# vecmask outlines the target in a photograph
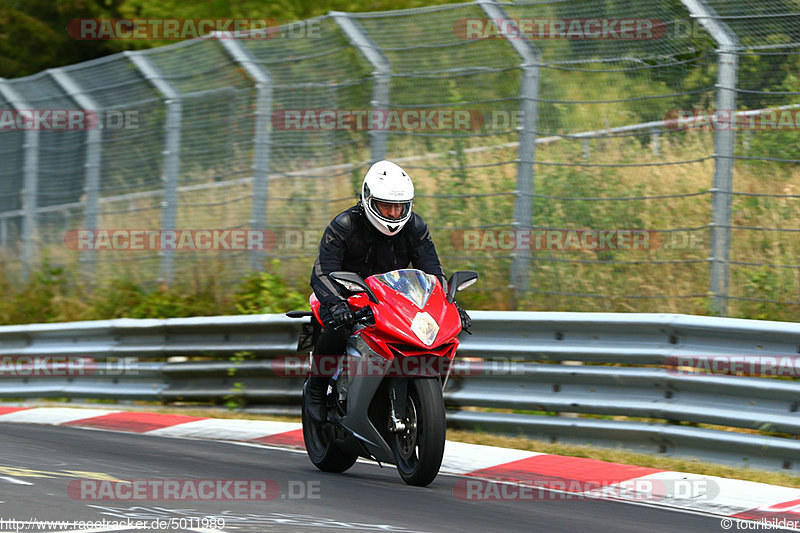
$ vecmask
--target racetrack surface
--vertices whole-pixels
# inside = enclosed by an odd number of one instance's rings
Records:
[[[184,518],[185,528],[167,527],[158,531],[212,531],[197,524],[199,517],[225,518],[223,531],[240,532],[282,531],[293,532],[328,530],[423,532],[473,531],[636,532],[720,532],[720,518],[641,505],[603,500],[522,499],[499,501],[465,501],[454,488],[464,478],[442,474],[427,488],[405,486],[393,467],[380,468],[372,462],[359,462],[343,475],[319,472],[302,452],[263,446],[173,438],[66,427],[0,423],[0,519],[85,521],[164,520]],[[83,497],[75,489],[81,480],[99,484],[102,480],[262,480],[279,489],[270,500],[227,499],[150,501],[132,498],[101,500]],[[116,527],[105,531],[135,531],[129,528]],[[8,530],[0,521],[0,532]],[[195,518],[195,523],[187,523],[186,518]]]

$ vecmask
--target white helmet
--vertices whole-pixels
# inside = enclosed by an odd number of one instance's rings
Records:
[[[414,189],[411,179],[401,167],[387,160],[383,160],[373,164],[367,172],[362,185],[361,200],[367,219],[382,233],[389,236],[396,234],[411,218]]]

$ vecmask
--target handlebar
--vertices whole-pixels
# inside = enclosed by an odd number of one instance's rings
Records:
[[[355,322],[361,321],[361,320],[373,318],[374,315],[370,306],[366,306],[354,312],[353,314]]]

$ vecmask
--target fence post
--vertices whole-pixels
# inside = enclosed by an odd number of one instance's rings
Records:
[[[162,229],[175,230],[177,225],[178,184],[180,161],[182,110],[182,102],[179,92],[168,80],[164,79],[159,70],[142,52],[123,51],[140,72],[163,96],[167,109],[167,117],[165,126],[166,134],[164,156],[164,184],[162,204]],[[170,283],[174,275],[174,250],[165,249],[160,251],[161,258],[160,277],[163,282]]]
[[[230,56],[235,62],[243,67],[254,81],[257,93],[256,116],[254,136],[253,173],[253,193],[249,225],[251,230],[266,230],[268,187],[268,182],[270,167],[272,100],[272,80],[269,73],[237,39],[221,38],[219,41]],[[250,250],[249,261],[249,270],[256,271],[262,269],[265,256],[265,249]]]
[[[660,155],[660,141],[661,131],[659,127],[654,127],[650,129],[650,145],[652,154],[657,156]]]
[[[22,260],[21,277],[23,282],[27,280],[33,267],[37,251],[38,227],[37,213],[38,195],[38,168],[39,134],[38,130],[32,129],[26,129],[24,135],[23,148],[25,152],[22,197],[23,225],[22,232]],[[27,109],[28,105],[19,93],[4,80],[0,77],[0,93],[7,102],[17,111]]]
[[[84,229],[93,230],[98,228],[100,166],[101,162],[102,124],[101,110],[92,97],[81,90],[68,73],[61,68],[55,68],[47,71],[50,76],[73,101],[85,111],[95,112],[98,123],[88,129],[86,145],[85,179],[84,190],[86,196],[84,212]],[[81,261],[85,266],[84,274],[87,280],[94,279],[96,264],[96,253],[90,250],[82,252]]]
[[[711,228],[712,236],[712,247],[710,261],[710,291],[713,296],[715,314],[726,316],[729,292],[729,268],[732,194],[733,190],[732,178],[735,134],[733,124],[721,124],[725,120],[737,120],[731,113],[725,113],[736,109],[736,91],[739,43],[735,34],[727,25],[720,21],[712,9],[706,4],[705,0],[681,0],[684,5],[713,38],[718,47],[718,76],[716,98],[717,111],[723,111],[722,116],[715,111],[715,167],[713,189],[713,207]]]
[[[532,223],[532,207],[534,188],[534,168],[536,141],[538,122],[538,100],[541,56],[539,51],[529,40],[517,38],[511,32],[521,33],[515,23],[502,25],[503,36],[522,59],[522,77],[520,91],[520,107],[523,123],[520,129],[517,164],[517,179],[513,226],[517,232],[529,229]],[[513,251],[510,279],[510,287],[512,291],[512,310],[518,307],[520,298],[529,287],[530,252],[523,247]],[[502,7],[493,0],[476,0],[488,17],[495,20],[507,20],[512,22]]]
[[[389,109],[390,99],[391,65],[378,47],[369,37],[366,32],[357,21],[350,17],[349,13],[337,12],[330,12],[330,14],[345,34],[351,44],[357,48],[366,58],[374,69],[372,74],[373,78],[373,90],[371,104],[372,108],[378,110]],[[371,164],[386,158],[387,150],[386,131],[374,130],[370,129],[370,150]]]

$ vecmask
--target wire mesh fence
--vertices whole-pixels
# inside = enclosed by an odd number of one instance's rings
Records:
[[[446,270],[473,268],[482,273],[481,289],[472,291],[473,306],[526,309],[686,312],[797,320],[800,303],[800,142],[800,77],[800,4],[795,0],[768,0],[754,4],[727,0],[545,0],[511,3],[479,2],[381,13],[335,13],[271,30],[216,34],[141,52],[129,52],[13,80],[0,80],[0,108],[17,118],[32,110],[84,110],[90,127],[39,128],[4,122],[0,130],[0,246],[5,270],[25,278],[44,260],[69,266],[98,282],[118,276],[169,283],[207,275],[232,286],[245,272],[277,268],[293,283],[305,284],[323,228],[334,215],[352,204],[369,162],[388,157],[402,165],[415,180],[415,209],[427,220]]]

